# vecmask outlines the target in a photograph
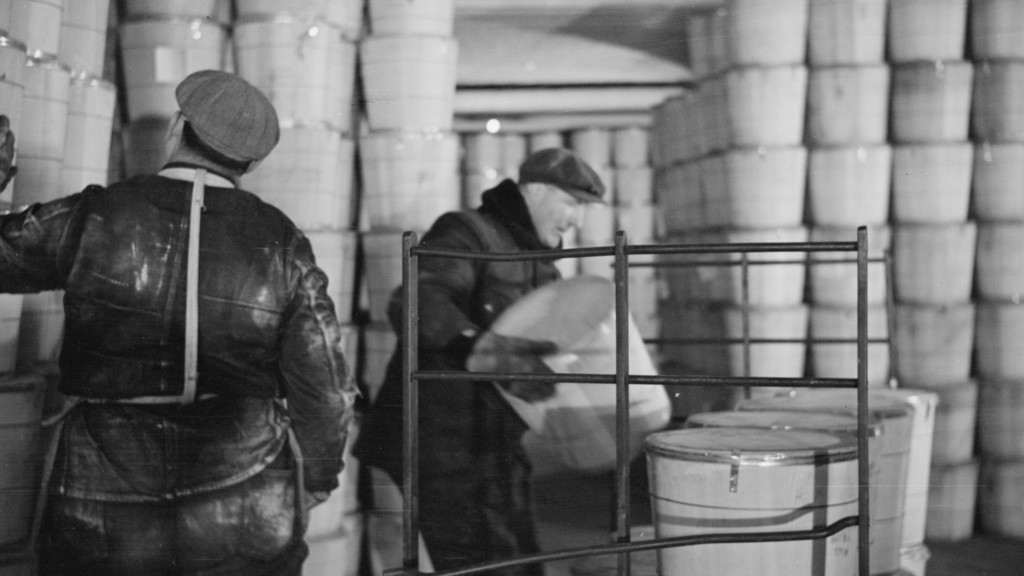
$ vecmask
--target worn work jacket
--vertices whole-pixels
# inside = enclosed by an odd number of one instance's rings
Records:
[[[87,400],[68,414],[51,488],[68,495],[111,501],[160,501],[231,485],[257,474],[281,453],[291,426],[305,457],[305,489],[320,492],[336,488],[355,392],[343,354],[333,304],[326,294],[327,276],[316,266],[310,243],[282,212],[210,173],[201,221],[199,276],[198,395],[202,399],[191,405],[135,405],[115,402],[125,398],[181,394],[184,375],[185,297],[190,198],[194,169],[174,166],[158,175],[135,177],[104,188],[93,185],[77,194],[0,217],[0,291],[17,293],[64,290],[65,332],[60,359],[61,393]]]
[[[419,366],[421,370],[465,370],[470,348],[462,333],[486,331],[505,310],[535,288],[561,277],[552,260],[492,262],[462,259],[422,257],[419,269]],[[442,474],[478,465],[489,444],[481,439],[494,432],[490,418],[479,409],[481,401],[498,412],[515,414],[492,387],[466,382],[428,382],[420,384],[421,474]],[[517,185],[509,179],[483,194],[483,205],[474,212],[452,212],[441,216],[422,239],[422,246],[478,252],[523,252],[549,249],[539,240]],[[383,468],[397,476],[401,468],[401,345],[389,363],[385,381],[356,448],[366,462]],[[395,331],[401,334],[400,291],[395,292],[389,311]],[[516,444],[525,426],[507,433],[516,434]]]

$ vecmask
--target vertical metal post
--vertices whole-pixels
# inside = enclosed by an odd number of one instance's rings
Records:
[[[630,446],[629,391],[627,377],[629,370],[629,319],[628,290],[628,256],[625,249],[626,243],[625,231],[616,232],[615,243],[615,273],[616,363],[616,378],[617,456],[616,460],[617,492],[617,524],[616,529],[618,542],[630,542],[630,515]],[[618,576],[624,576],[630,574],[630,556],[627,552],[618,555]]]
[[[868,316],[867,299],[868,277],[868,247],[867,228],[862,226],[857,229],[857,379],[858,457],[858,485],[859,574],[865,575],[870,574],[870,523],[869,460],[867,436],[868,412]]]
[[[403,233],[402,262],[403,296],[402,305],[404,322],[403,347],[403,476],[405,507],[403,513],[403,568],[410,573],[418,573],[419,564],[418,515],[419,510],[418,445],[419,428],[418,409],[418,381],[411,375],[418,370],[418,258],[411,250],[418,242],[416,232]]]
[[[891,251],[887,249],[884,253],[884,269],[886,286],[887,338],[889,358],[889,377],[888,386],[896,389],[898,380],[898,363],[899,359],[896,335],[896,313],[893,263]]]
[[[751,377],[750,313],[749,290],[749,255],[746,251],[741,254],[741,279],[742,325],[743,373],[744,377]],[[751,390],[749,386],[744,386],[744,397],[748,399],[751,397]]]

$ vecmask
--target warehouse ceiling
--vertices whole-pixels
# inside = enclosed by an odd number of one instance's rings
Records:
[[[718,5],[718,0],[454,0],[455,16],[454,34],[459,44],[458,84],[455,113],[465,122],[489,116],[512,118],[547,118],[549,123],[568,115],[593,117],[595,123],[606,117],[613,124],[626,116],[645,112],[665,98],[680,91],[690,79],[684,33],[688,13]]]

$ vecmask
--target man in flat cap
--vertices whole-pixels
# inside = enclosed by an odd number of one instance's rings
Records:
[[[133,177],[106,187],[90,186],[78,193],[0,217],[0,291],[21,293],[59,289],[65,291],[65,333],[61,351],[59,391],[68,397],[47,467],[48,497],[39,545],[41,575],[298,575],[308,550],[303,540],[308,507],[323,500],[336,486],[356,392],[342,351],[334,306],[326,294],[327,277],[316,265],[309,241],[282,212],[237,187],[238,178],[271,152],[279,138],[278,118],[268,98],[239,77],[220,71],[201,71],[186,77],[175,90],[179,107],[169,139],[169,161],[158,174]],[[10,172],[14,137],[0,124],[0,180]]]
[[[492,385],[464,381],[430,381],[420,386],[419,493],[421,529],[430,559],[436,568],[445,569],[537,552],[530,498],[530,464],[519,441],[527,426]],[[424,370],[465,371],[467,359],[480,338],[486,338],[490,347],[502,351],[496,372],[521,373],[550,372],[539,357],[553,351],[547,343],[498,338],[487,330],[503,311],[533,290],[560,277],[553,260],[501,262],[421,256],[419,268],[419,367]],[[552,147],[532,153],[520,167],[518,183],[508,179],[483,194],[480,208],[441,215],[421,240],[424,246],[468,251],[516,253],[561,248],[562,234],[580,225],[585,203],[602,202],[604,187],[598,174],[572,151]],[[387,369],[385,380],[354,449],[363,463],[386,470],[401,486],[402,365],[400,344]],[[553,395],[553,384],[524,382],[502,383],[508,392],[533,403]],[[396,333],[402,334],[400,289],[392,297],[389,314]],[[495,572],[504,576],[543,574],[539,563]]]

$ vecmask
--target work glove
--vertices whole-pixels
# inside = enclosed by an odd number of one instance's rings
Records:
[[[17,172],[17,167],[13,166],[15,151],[15,137],[14,133],[10,131],[10,123],[7,115],[0,115],[0,192],[4,191],[11,180]]]
[[[487,331],[476,344],[474,354],[483,359],[480,371],[487,371],[507,373],[546,374],[554,373],[542,359],[543,356],[557,352],[557,346],[552,342],[500,335]],[[536,402],[552,397],[555,392],[554,383],[527,381],[502,381],[497,383],[509,393],[528,402]]]

